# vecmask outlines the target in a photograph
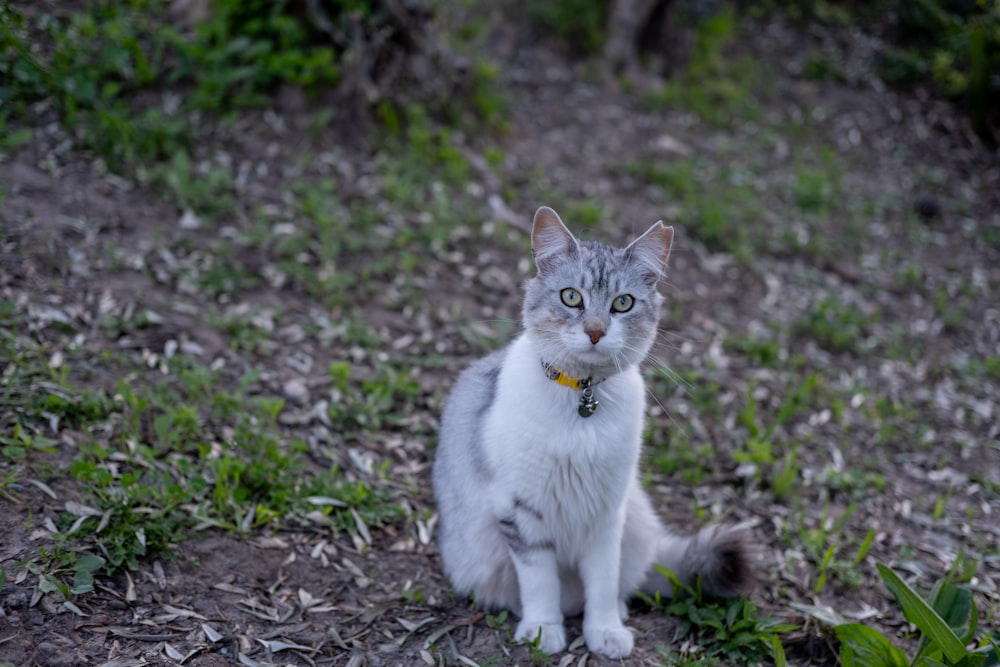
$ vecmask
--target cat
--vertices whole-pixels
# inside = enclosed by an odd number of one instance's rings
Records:
[[[474,362],[459,376],[445,404],[433,470],[433,485],[440,516],[438,542],[444,569],[455,589],[485,608],[510,610],[520,617],[514,639],[533,643],[549,654],[566,649],[564,617],[583,614],[583,631],[588,650],[614,659],[628,656],[635,646],[632,631],[624,625],[627,599],[638,591],[670,595],[671,584],[653,565],[668,567],[686,584],[699,577],[705,593],[725,597],[747,591],[753,580],[752,550],[744,528],[711,526],[687,538],[663,527],[641,485],[638,470],[646,390],[638,367],[655,341],[662,298],[657,287],[670,253],[674,229],[657,222],[626,248],[615,248],[593,241],[578,241],[553,209],[541,206],[534,216],[531,241],[537,275],[526,282],[523,309],[524,331],[510,345]]]

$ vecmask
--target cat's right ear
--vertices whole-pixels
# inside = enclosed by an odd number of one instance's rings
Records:
[[[553,260],[560,256],[569,255],[576,256],[579,250],[578,242],[554,210],[542,205],[536,212],[534,216],[531,239],[533,256],[537,267],[540,273],[544,273],[552,266]]]
[[[626,248],[630,262],[642,267],[647,279],[654,284],[659,280],[667,265],[673,241],[673,228],[664,225],[661,221],[657,221],[649,229]]]

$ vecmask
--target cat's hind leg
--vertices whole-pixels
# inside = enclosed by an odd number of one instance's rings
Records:
[[[654,511],[647,495],[636,483],[630,489],[626,501],[626,514],[623,531],[619,593],[621,597],[620,609],[623,615],[627,612],[626,601],[633,596],[647,578],[655,558],[660,537],[668,532]]]
[[[495,521],[488,512],[467,512],[451,519],[461,519],[442,522],[438,540],[445,571],[457,592],[470,595],[480,608],[492,610],[508,610],[520,615],[521,608],[517,574],[509,553],[506,541],[497,529]]]
[[[563,616],[568,618],[583,614],[585,601],[583,584],[576,567],[561,567],[560,572],[560,585],[561,605]]]

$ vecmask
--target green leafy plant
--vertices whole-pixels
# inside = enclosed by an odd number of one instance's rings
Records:
[[[387,49],[405,49],[397,26],[375,0],[309,3],[311,15],[304,16],[298,4],[289,0],[265,1],[215,0],[207,18],[188,30],[163,21],[157,2],[100,0],[81,9],[25,15],[5,3],[0,6],[0,102],[0,128],[32,116],[31,104],[50,102],[78,145],[95,151],[114,170],[124,173],[142,165],[149,166],[191,148],[199,123],[191,114],[204,111],[220,114],[271,103],[270,90],[288,83],[309,92],[338,83],[344,55],[359,37],[371,40],[371,48],[383,56]],[[179,104],[148,93],[168,85],[186,87]],[[0,151],[9,150],[25,138],[24,130],[16,127],[4,133]]]
[[[340,76],[339,53],[317,22],[297,16],[288,0],[273,2],[265,1],[215,0],[211,20],[198,23],[195,42],[186,50],[187,64],[198,83],[194,96],[195,105],[201,108],[218,109],[233,105],[255,106],[265,101],[262,92],[281,82],[287,82],[311,89],[317,86],[335,84]],[[348,3],[362,7],[368,3]]]
[[[920,0],[901,4],[894,10],[896,42],[885,46],[880,53],[880,70],[886,80],[899,85],[923,85],[930,80],[943,93],[963,103],[972,120],[974,128],[984,136],[990,136],[991,114],[995,114],[1000,91],[996,75],[1000,68],[1000,10],[994,2],[947,2],[939,0]]]
[[[843,622],[843,618],[814,610],[805,610],[826,623],[832,623],[834,632],[841,642],[840,661],[846,667],[982,667],[1000,664],[1000,633],[982,636],[977,639],[978,613],[972,591],[941,578],[935,585],[928,600],[921,596],[892,569],[882,564],[876,566],[884,583],[896,599],[906,619],[920,630],[921,636],[917,651],[910,657],[883,634],[863,624]],[[968,648],[975,640],[976,648]]]
[[[33,452],[53,453],[56,449],[56,441],[49,437],[46,426],[52,424],[74,428],[79,428],[106,418],[115,408],[111,400],[103,391],[82,392],[68,386],[63,378],[38,357],[40,351],[32,346],[26,349],[18,342],[0,340],[0,354],[11,361],[8,381],[0,385],[0,402],[8,408],[0,416],[0,456],[20,461]]]
[[[72,129],[79,145],[96,150],[112,168],[122,168],[143,157],[159,157],[189,142],[189,129],[183,119],[156,106],[134,106],[128,101],[131,94],[140,89],[149,87],[161,77],[166,63],[167,34],[154,28],[150,14],[137,2],[119,3],[106,1],[95,4],[90,10],[53,15],[38,12],[31,23],[5,3],[0,12],[0,77],[10,83],[0,90],[0,99],[10,110],[10,119],[31,115],[30,105],[41,100],[53,104],[62,121]]]
[[[674,597],[664,600],[659,594],[646,598],[654,608],[681,620],[674,641],[687,640],[696,647],[699,656],[731,665],[756,665],[769,658],[779,662],[785,659],[779,635],[799,628],[776,617],[760,617],[760,609],[750,599],[709,600],[703,595],[699,580],[690,586],[682,583],[672,571],[657,565],[657,570],[671,582]]]
[[[41,552],[47,562],[40,562],[34,559],[22,564],[26,571],[37,576],[37,595],[54,595],[63,608],[79,616],[87,615],[75,603],[78,596],[93,592],[96,573],[105,565],[104,558],[91,554],[83,554],[57,549],[50,553]],[[0,589],[4,583],[0,576]]]
[[[20,502],[16,487],[19,476],[19,472],[16,468],[6,472],[0,480],[0,497],[10,502],[15,503]]]

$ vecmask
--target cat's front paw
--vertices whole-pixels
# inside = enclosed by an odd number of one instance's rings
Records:
[[[546,653],[551,654],[558,653],[567,648],[565,630],[561,623],[541,623],[523,619],[518,625],[515,634],[515,639],[520,642],[533,644]]]
[[[588,649],[593,652],[612,659],[616,659],[628,657],[634,648],[634,637],[631,630],[623,625],[609,627],[584,627],[584,635]]]

